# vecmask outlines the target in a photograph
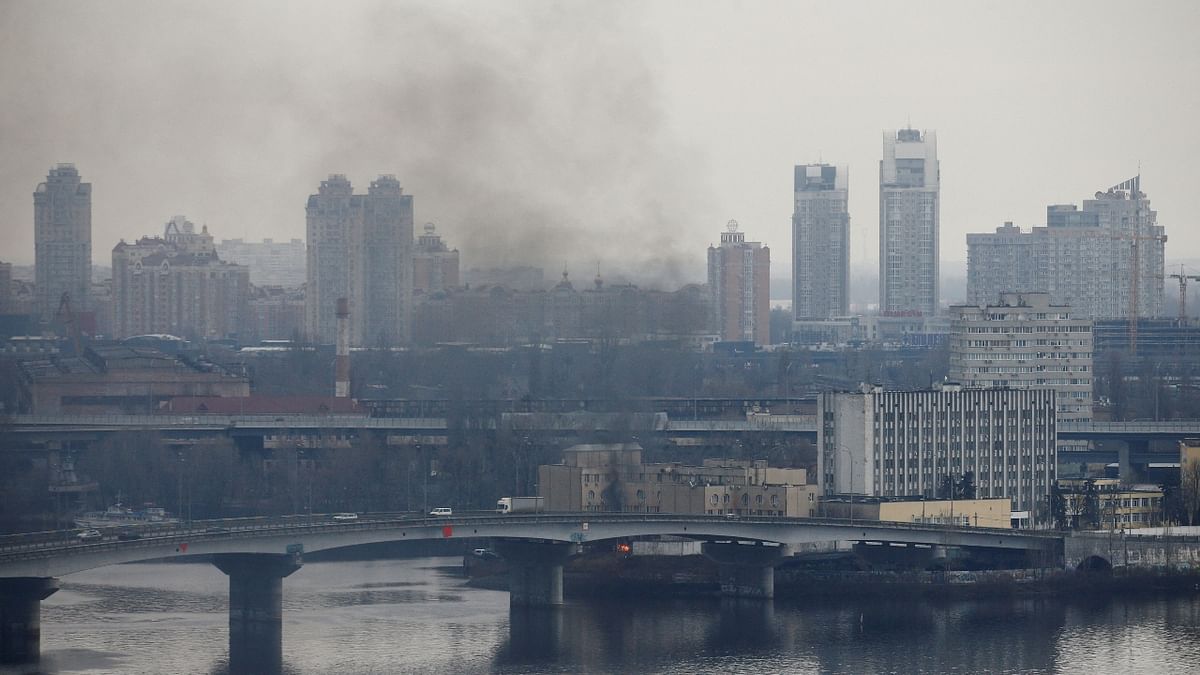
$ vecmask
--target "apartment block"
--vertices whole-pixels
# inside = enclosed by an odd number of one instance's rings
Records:
[[[1077,317],[1070,306],[1052,304],[1048,293],[1001,293],[997,302],[981,305],[954,305],[950,311],[952,319],[950,338],[949,379],[970,388],[1045,389],[1055,391],[1058,420],[1089,421],[1092,416],[1093,381],[1093,328],[1091,320]],[[1062,442],[1059,450],[1086,449],[1087,442]]]
[[[81,182],[79,173],[73,164],[65,163],[51,169],[45,181],[38,185],[34,194],[35,267],[36,311],[43,321],[54,319],[64,293],[68,294],[74,312],[88,310],[92,262],[91,202],[92,184]]]
[[[350,181],[343,174],[334,174],[321,183],[317,193],[310,196],[307,203],[307,274],[305,327],[310,339],[323,344],[332,344],[336,337],[336,308],[339,297],[348,299],[350,341],[353,346],[388,346],[407,343],[411,330],[413,263],[413,197],[405,194],[395,176],[384,175],[371,182],[367,194],[354,194]]]
[[[940,171],[935,132],[909,129],[885,132],[880,170],[880,308],[882,314],[931,316],[939,311],[939,294]]]
[[[770,249],[759,242],[747,242],[735,219],[727,222],[727,231],[721,234],[720,246],[708,248],[708,279],[716,330],[722,340],[753,342],[758,345],[769,343],[769,307]]]
[[[434,223],[426,223],[423,227],[423,233],[418,237],[413,256],[413,293],[425,294],[458,287],[460,283],[459,254],[458,249],[450,249],[437,232]]]
[[[1049,292],[1052,302],[1071,306],[1079,316],[1094,319],[1152,318],[1162,315],[1165,244],[1167,236],[1140,185],[1140,175],[1094,195],[1094,199],[1084,200],[1081,208],[1072,204],[1048,206],[1046,226],[1024,231],[1008,222],[993,234],[968,234],[968,300],[973,303],[989,302],[1003,292]]]
[[[294,288],[303,285],[306,280],[306,249],[303,240],[294,238],[286,242],[266,238],[259,242],[249,242],[242,239],[224,239],[215,247],[221,259],[232,263],[246,266],[250,272],[250,282],[256,286],[278,286],[286,288]]]
[[[793,285],[793,318],[797,321],[825,320],[847,314],[849,309],[849,254],[848,167],[823,164],[798,165],[794,169],[794,212],[792,221]]]
[[[220,260],[206,226],[196,233],[194,225],[181,215],[166,223],[162,237],[143,237],[131,244],[122,240],[113,248],[112,327],[114,337],[121,338],[142,334],[161,333],[193,339],[230,337],[238,335],[245,325],[250,289],[248,268]]]

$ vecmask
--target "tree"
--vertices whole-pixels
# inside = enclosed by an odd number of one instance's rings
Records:
[[[1189,526],[1195,524],[1197,514],[1200,510],[1200,461],[1188,461],[1181,466],[1181,478],[1180,493],[1185,517]]]
[[[961,478],[958,484],[958,494],[961,499],[976,499],[975,477],[973,472],[967,471]]]

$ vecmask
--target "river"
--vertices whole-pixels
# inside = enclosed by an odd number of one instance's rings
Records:
[[[1192,671],[1200,661],[1200,596],[1155,599],[1105,598],[943,601],[735,602],[709,597],[630,600],[568,597],[564,608],[509,614],[507,593],[469,587],[450,571],[461,562],[456,557],[423,559],[309,563],[284,581],[284,663],[288,673],[544,673],[619,672],[860,673],[883,672],[972,673],[1179,673]],[[222,673],[227,671],[227,577],[208,564],[132,564],[98,569],[63,577],[61,590],[43,603],[42,673]]]

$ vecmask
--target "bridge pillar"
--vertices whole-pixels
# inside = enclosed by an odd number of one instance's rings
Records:
[[[1119,478],[1126,483],[1133,483],[1140,479],[1140,475],[1144,469],[1144,465],[1137,464],[1132,460],[1135,454],[1144,456],[1149,450],[1149,441],[1142,439],[1127,439],[1118,449]]]
[[[535,607],[558,606],[563,605],[563,583],[562,578],[563,566],[574,545],[560,542],[496,541],[496,550],[509,564],[510,607]]]
[[[718,564],[718,573],[722,595],[731,597],[771,599],[774,594],[774,565],[782,558],[782,546],[765,546],[761,544],[749,544],[706,542],[702,546],[703,554]]]
[[[229,577],[229,665],[231,673],[262,673],[279,672],[282,667],[282,579],[301,567],[299,556],[278,554],[220,554],[213,556],[213,564]]]
[[[0,663],[10,664],[31,663],[40,659],[40,602],[58,590],[58,579],[44,577],[12,577],[0,579]]]

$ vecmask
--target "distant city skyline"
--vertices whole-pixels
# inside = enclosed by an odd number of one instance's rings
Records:
[[[119,237],[137,236],[179,212],[229,238],[287,240],[305,235],[297,198],[309,193],[315,175],[393,173],[421,202],[416,222],[434,221],[462,253],[464,269],[535,263],[555,275],[564,265],[582,274],[600,260],[615,273],[649,274],[663,288],[704,277],[703,250],[731,217],[778,251],[789,250],[792,166],[826,161],[849,166],[852,268],[877,259],[879,131],[909,124],[938,130],[943,174],[940,250],[943,263],[966,260],[965,233],[991,230],[1008,220],[1023,227],[1041,225],[1046,204],[1070,202],[1139,172],[1170,236],[1167,255],[1200,247],[1200,232],[1184,231],[1196,174],[1200,88],[1181,86],[1200,71],[1200,47],[1189,33],[1200,21],[1200,6],[1190,2],[1157,3],[1134,10],[1119,2],[922,3],[918,9],[886,3],[634,3],[578,4],[410,3],[204,3],[8,3],[0,13],[0,88],[8,101],[0,116],[0,259],[26,265],[34,259],[30,193],[50,166],[73,161],[93,185],[93,259],[100,264]],[[1145,105],[1146,97],[1114,97],[1102,83],[1131,83],[1165,105]],[[775,274],[790,275],[790,256],[778,257]]]

